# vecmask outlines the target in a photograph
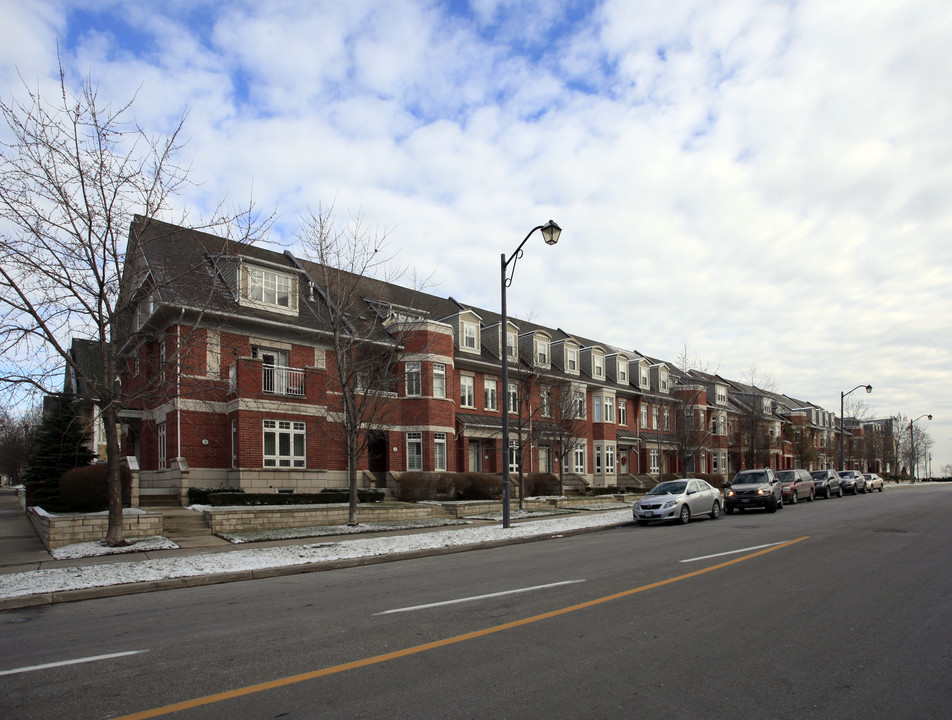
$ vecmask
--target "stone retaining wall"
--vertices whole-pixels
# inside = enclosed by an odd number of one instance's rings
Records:
[[[85,513],[51,514],[38,507],[29,507],[26,512],[44,546],[49,550],[77,543],[98,541],[106,538],[108,527],[108,512]],[[125,509],[123,515],[123,534],[128,537],[150,537],[163,535],[163,519],[160,513],[142,511],[137,509]]]
[[[315,526],[347,524],[349,517],[349,508],[347,504],[322,505],[236,507],[205,509],[204,518],[214,534]],[[381,506],[359,505],[357,512],[358,522],[370,522],[412,520],[432,517],[432,508],[427,506]]]

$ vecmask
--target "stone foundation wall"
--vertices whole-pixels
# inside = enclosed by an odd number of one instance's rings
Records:
[[[105,540],[108,528],[108,512],[90,513],[50,514],[40,508],[32,507],[27,509],[27,514],[43,544],[50,550],[77,543]],[[145,512],[134,509],[125,509],[123,516],[123,534],[128,537],[150,537],[163,535],[163,519],[161,513]]]
[[[214,534],[325,525],[342,525],[348,523],[349,509],[346,504],[332,504],[324,506],[315,505],[208,509],[204,511],[205,519]],[[357,512],[359,522],[395,521],[428,518],[432,516],[432,507],[424,505],[418,506],[380,507],[360,505]]]

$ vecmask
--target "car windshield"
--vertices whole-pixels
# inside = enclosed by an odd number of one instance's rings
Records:
[[[670,481],[661,483],[650,490],[647,494],[650,495],[666,495],[670,494],[675,495],[684,493],[687,485],[686,481]]]
[[[767,482],[767,477],[765,472],[752,472],[746,473],[738,474],[734,479],[732,484],[758,484]]]
[[[779,472],[776,474],[778,479],[782,482],[787,482],[796,480],[795,473],[787,471]]]
[[[825,480],[827,477],[826,471],[819,471],[817,472],[812,472],[811,477],[817,480]]]

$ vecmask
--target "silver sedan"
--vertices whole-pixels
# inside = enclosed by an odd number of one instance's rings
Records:
[[[723,494],[704,480],[692,478],[678,480],[665,481],[652,488],[646,495],[633,504],[633,518],[639,525],[644,525],[651,521],[676,521],[686,525],[695,515],[708,515],[714,520],[720,516],[723,505]]]

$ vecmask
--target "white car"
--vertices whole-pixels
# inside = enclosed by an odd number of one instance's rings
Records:
[[[884,487],[884,480],[877,474],[865,474],[866,484],[866,491],[872,493],[875,489],[883,493]]]
[[[723,497],[721,491],[713,487],[703,479],[686,478],[677,480],[665,481],[652,488],[645,496],[635,502],[633,506],[633,518],[639,525],[645,525],[651,521],[677,521],[684,525],[690,522],[691,518],[700,515],[708,515],[714,520],[720,516],[723,505]]]

